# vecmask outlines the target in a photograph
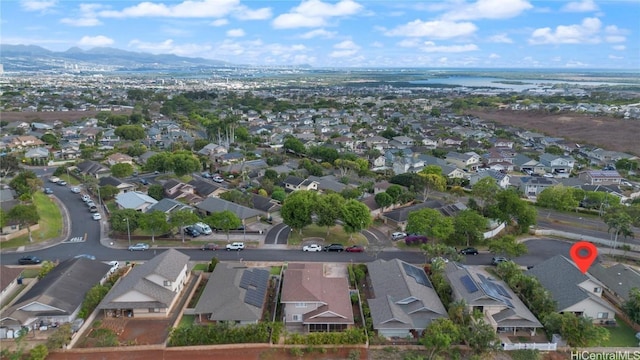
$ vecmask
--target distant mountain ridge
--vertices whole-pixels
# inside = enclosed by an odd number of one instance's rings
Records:
[[[116,48],[98,47],[86,50],[76,47],[61,52],[53,51],[34,45],[20,45],[0,44],[0,61],[6,71],[32,69],[51,69],[56,67],[65,67],[64,62],[73,63],[82,63],[116,67],[120,70],[134,70],[142,68],[186,68],[195,66],[214,67],[232,65],[223,61],[200,58],[183,57],[171,54],[154,54],[128,51]]]

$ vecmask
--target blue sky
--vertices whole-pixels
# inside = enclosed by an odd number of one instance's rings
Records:
[[[408,67],[529,68],[577,68],[640,69],[640,0],[606,1],[587,0],[565,1],[489,0],[410,1],[396,0],[315,0],[245,1],[241,0],[99,1],[56,0],[1,0],[1,44],[32,44],[59,51],[75,46],[85,49],[104,46],[134,51],[216,59],[240,64],[279,65],[307,64],[318,67]]]

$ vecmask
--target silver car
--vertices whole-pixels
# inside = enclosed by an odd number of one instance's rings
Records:
[[[145,243],[137,243],[137,244],[129,246],[128,250],[131,251],[144,251],[149,249],[149,245]]]

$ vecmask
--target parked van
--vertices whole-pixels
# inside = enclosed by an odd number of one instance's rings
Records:
[[[212,230],[209,225],[206,224],[201,222],[199,222],[193,225],[200,233],[207,235],[208,235],[212,233]]]
[[[58,183],[61,179],[57,177],[53,176],[49,178],[49,181],[52,183]]]

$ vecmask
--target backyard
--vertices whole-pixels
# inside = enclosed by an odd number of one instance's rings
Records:
[[[626,323],[620,318],[616,317],[616,320],[618,325],[614,327],[608,327],[609,333],[610,333],[609,340],[602,346],[609,347],[637,347],[640,340],[635,337],[636,332]]]
[[[353,237],[350,241],[350,235],[345,232],[342,226],[334,226],[329,229],[329,234],[327,234],[327,227],[322,227],[315,224],[311,224],[302,229],[302,235],[297,231],[292,231],[289,236],[289,245],[298,245],[302,244],[303,240],[308,238],[323,239],[325,244],[338,243],[345,245],[355,244],[362,245],[367,245],[367,240],[363,235],[358,233],[353,234]]]
[[[45,194],[40,192],[33,193],[33,202],[40,216],[39,224],[40,226],[38,230],[32,232],[32,237],[34,242],[40,242],[62,235],[62,216],[58,207],[54,201]],[[15,248],[29,244],[29,238],[28,233],[24,235],[4,242],[2,242],[2,248]]]

